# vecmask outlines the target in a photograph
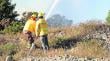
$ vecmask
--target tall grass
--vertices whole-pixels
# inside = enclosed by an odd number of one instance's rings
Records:
[[[93,57],[97,58],[95,57],[100,58],[108,56],[107,55],[107,51],[103,48],[101,44],[98,40],[92,39],[93,40],[82,41],[77,43],[75,48],[72,48],[71,50],[71,54],[75,55],[73,56],[86,57],[92,57],[95,58]]]

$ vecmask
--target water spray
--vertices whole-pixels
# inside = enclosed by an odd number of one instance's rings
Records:
[[[46,20],[47,20],[49,16],[52,12],[53,10],[59,2],[61,0],[55,0],[49,11],[46,16]]]

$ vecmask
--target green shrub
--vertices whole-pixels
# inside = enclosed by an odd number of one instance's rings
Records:
[[[106,21],[109,25],[110,23],[110,11],[109,9],[108,14],[106,18]]]
[[[17,48],[17,46],[12,43],[8,43],[2,46],[2,48],[3,50],[8,52],[8,51],[12,50],[16,50]]]
[[[50,45],[54,47],[59,48],[61,47],[61,49],[63,45],[65,48],[65,42],[66,42],[68,38],[64,37],[56,37],[54,40],[49,43]]]
[[[11,25],[6,28],[5,28],[3,32],[6,33],[12,33],[21,32],[23,28],[24,25],[23,22],[15,21],[16,22],[12,22]]]

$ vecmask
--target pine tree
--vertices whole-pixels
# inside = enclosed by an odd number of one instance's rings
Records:
[[[15,19],[16,16],[18,15],[16,11],[14,11],[16,4],[12,4],[11,1],[12,0],[0,0],[0,20],[4,19],[2,18],[8,19],[6,18]]]

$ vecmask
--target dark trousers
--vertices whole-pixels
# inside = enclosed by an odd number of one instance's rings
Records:
[[[41,44],[42,42],[42,47],[44,51],[49,49],[48,39],[47,35],[42,35],[44,36],[40,36]]]
[[[33,37],[31,32],[28,32],[26,34],[25,33],[26,39],[29,43],[29,44],[33,45],[31,44],[34,43],[34,37]]]

